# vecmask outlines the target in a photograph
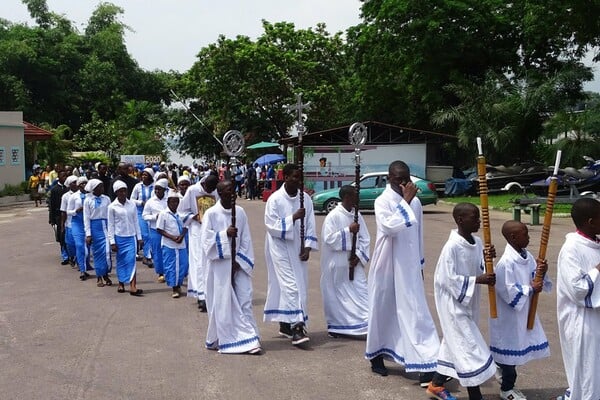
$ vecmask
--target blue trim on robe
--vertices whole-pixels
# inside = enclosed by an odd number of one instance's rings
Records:
[[[422,265],[425,264],[425,260],[423,257],[420,261],[421,266]]]
[[[308,240],[316,242],[318,242],[318,239],[316,237],[310,236],[305,236],[305,239]]]
[[[520,284],[516,284],[515,286],[518,290],[518,292],[515,296],[514,298],[508,305],[513,308],[518,304],[522,296],[524,295],[522,286]]]
[[[397,208],[404,219],[405,223],[404,221],[406,227],[410,227],[412,226],[408,213],[404,207],[400,204],[398,204],[396,208]]]
[[[412,363],[414,364],[405,363],[405,359],[401,356],[396,353],[392,350],[387,348],[383,348],[372,353],[365,353],[366,359],[371,359],[380,355],[385,354],[390,356],[402,364],[408,369],[413,369],[417,370],[422,369],[434,369],[438,366],[436,362],[426,363]]]
[[[589,287],[588,292],[585,298],[585,307],[588,308],[593,308],[592,302],[591,299],[592,293],[594,289],[594,284],[591,278],[588,274],[585,274],[584,277],[585,278],[587,282]]]
[[[455,370],[459,378],[470,378],[478,375],[482,373],[489,368],[493,361],[492,355],[490,356],[485,364],[481,367],[476,370],[468,372],[460,372],[456,370],[453,363],[441,360],[437,360],[439,365],[451,368]]]
[[[368,262],[369,262],[370,259],[369,258],[362,250],[359,250],[360,253],[367,263]]]
[[[332,325],[328,324],[326,329],[350,330],[363,328],[368,326],[368,322],[352,325]]]
[[[240,252],[238,252],[237,251],[236,256],[240,258],[244,261],[253,269],[254,267],[254,263],[245,255]]]
[[[285,240],[286,226],[285,222],[285,218],[282,218],[281,221],[282,228],[281,239]]]
[[[347,251],[347,244],[345,232],[344,230],[341,230],[342,238],[342,251]]]
[[[264,314],[268,315],[271,314],[276,314],[291,315],[302,314],[303,316],[303,320],[306,321],[308,320],[308,316],[304,314],[303,310],[284,310],[273,309],[269,310],[264,310]]]
[[[223,344],[219,344],[218,347],[221,350],[227,349],[229,348],[242,346],[259,340],[259,336],[255,336],[250,338],[230,343]]]
[[[547,341],[537,345],[532,345],[524,349],[520,350],[502,349],[492,346],[490,346],[490,350],[495,353],[510,356],[523,356],[531,352],[543,350],[549,348],[549,344]]]
[[[470,277],[466,276],[462,279],[464,279],[460,294],[457,300],[460,304],[463,301],[466,295],[468,287],[469,282],[469,278]]]
[[[218,231],[215,238],[219,259],[224,259],[223,250],[221,241],[220,236]]]

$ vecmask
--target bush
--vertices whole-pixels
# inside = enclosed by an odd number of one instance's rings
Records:
[[[0,197],[9,196],[15,196],[25,194],[28,186],[28,183],[25,181],[17,185],[5,184],[5,185],[4,189],[0,190]]]

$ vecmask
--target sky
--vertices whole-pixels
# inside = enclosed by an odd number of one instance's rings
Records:
[[[141,67],[148,70],[160,69],[164,71],[173,70],[184,72],[192,66],[200,49],[216,41],[220,33],[231,39],[241,35],[257,38],[263,33],[262,24],[263,19],[273,23],[282,21],[293,22],[297,28],[315,27],[317,23],[324,22],[328,32],[332,34],[358,24],[361,2],[357,0],[106,0],[125,9],[120,20],[133,30],[126,33],[126,43],[129,51]],[[66,16],[69,20],[74,21],[79,30],[83,30],[90,16],[100,1],[96,0],[47,0],[48,7],[52,11]],[[1,17],[13,22],[31,22],[27,8],[18,0],[2,0]]]
[[[333,33],[344,30],[360,22],[360,0],[105,0],[124,8],[123,22],[133,30],[126,33],[126,41],[129,52],[143,69],[150,70],[159,69],[164,71],[173,70],[185,72],[192,66],[200,49],[216,41],[220,33],[231,39],[241,34],[255,39],[263,33],[262,24],[263,19],[273,23],[282,21],[293,22],[297,28],[315,27],[317,23],[322,22],[326,24],[328,32]],[[50,11],[62,14],[75,23],[80,30],[84,28],[89,17],[100,1],[96,0],[46,0]],[[31,22],[26,6],[19,0],[2,0],[1,17],[14,22]],[[593,67],[596,77],[595,81],[586,83],[585,89],[600,92],[600,63],[592,63],[591,54],[585,59],[586,64]]]

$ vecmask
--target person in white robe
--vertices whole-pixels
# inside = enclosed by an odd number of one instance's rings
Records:
[[[156,230],[156,224],[160,213],[167,208],[167,199],[165,192],[168,187],[168,180],[163,178],[156,181],[154,185],[154,195],[146,202],[142,213],[142,217],[146,222],[148,227],[149,233],[147,237],[150,242],[150,246],[152,255],[153,266],[157,275],[157,282],[161,283],[165,283],[163,262],[162,255],[161,244],[163,236]]]
[[[85,187],[88,181],[86,177],[84,176],[77,178],[79,192],[72,194],[69,198],[67,209],[67,215],[71,216],[71,233],[75,246],[76,258],[80,273],[80,280],[85,281],[89,276],[88,269],[91,269],[89,249],[85,239],[85,232],[83,216],[83,203],[87,195]]]
[[[74,242],[71,230],[71,216],[67,214],[68,204],[70,196],[78,192],[77,180],[77,176],[70,175],[65,179],[65,184],[69,189],[69,191],[63,194],[61,198],[61,203],[60,207],[62,228],[65,233],[65,244],[67,251],[69,262],[72,268],[75,268],[75,259],[76,255],[75,242]]]
[[[205,212],[203,219],[203,241],[207,262],[206,298],[209,320],[205,345],[207,349],[217,349],[221,353],[240,353],[259,354],[261,350],[258,331],[252,310],[252,275],[254,264],[254,256],[248,221],[244,209],[236,205],[236,226],[232,226],[232,197],[236,195],[234,184],[230,181],[222,181],[217,186],[220,201]],[[235,249],[232,248],[232,238],[235,238]]]
[[[154,172],[152,168],[146,168],[142,171],[141,178],[141,182],[138,182],[133,188],[130,199],[136,206],[138,215],[138,221],[142,235],[142,239],[144,243],[142,251],[143,255],[142,260],[143,264],[153,268],[152,252],[151,248],[152,244],[150,237],[150,233],[148,223],[142,216],[145,204],[151,198],[154,191]]]
[[[533,329],[527,329],[528,313],[532,295],[543,290],[549,292],[552,288],[552,283],[546,274],[543,282],[533,282],[536,271],[543,275],[547,270],[547,262],[543,260],[536,261],[534,257],[527,249],[529,242],[528,226],[520,222],[511,220],[504,223],[502,229],[502,233],[508,243],[503,254],[497,263],[495,269],[496,278],[497,318],[490,318],[490,349],[495,362],[498,366],[501,374],[501,399],[518,400],[526,399],[525,395],[519,390],[514,387],[517,377],[516,366],[523,365],[529,361],[550,356],[549,344],[538,317],[535,317]]]
[[[410,177],[410,170],[407,164],[401,161],[394,161],[389,165],[387,187],[375,201],[375,213],[377,228],[377,235],[368,280],[369,306],[368,331],[365,356],[371,363],[372,371],[383,376],[389,374],[384,364],[384,358],[404,366],[406,372],[420,372],[419,381],[426,386],[429,382],[435,370],[439,344],[438,334],[426,300],[422,270],[424,266],[422,205],[416,195],[417,189]]]
[[[443,386],[447,376],[457,378],[462,386],[467,387],[470,400],[482,400],[482,395],[479,386],[496,373],[496,368],[488,346],[478,327],[480,294],[479,285],[495,285],[495,273],[484,273],[484,254],[481,239],[471,234],[479,230],[480,224],[479,208],[469,203],[459,203],[454,207],[453,216],[458,228],[451,231],[449,238],[441,252],[434,276],[434,292],[437,311],[443,335],[438,356],[436,373],[427,389],[427,394],[434,398],[455,399]],[[495,249],[491,245],[490,255],[495,258]]]
[[[358,336],[367,334],[368,318],[368,295],[366,266],[369,260],[370,250],[370,236],[365,221],[359,212],[358,217],[358,222],[354,222],[355,213],[354,208],[357,198],[356,188],[347,184],[340,189],[339,194],[341,201],[326,217],[323,223],[321,237],[323,243],[321,251],[321,276],[320,283],[327,329],[330,336],[335,337],[342,335]],[[355,258],[351,256],[353,238],[356,234],[356,251]],[[353,280],[349,280],[349,271],[350,265],[353,269]]]
[[[138,247],[143,244],[140,227],[137,218],[137,212],[135,204],[127,198],[127,185],[122,181],[118,180],[113,183],[113,191],[116,195],[115,199],[110,205],[108,211],[108,234],[111,250],[115,253],[116,265],[116,271],[119,283],[118,288],[118,293],[125,293],[124,284],[130,284],[130,296],[143,296],[143,290],[137,288],[136,271],[136,256]]]
[[[180,194],[174,191],[170,191],[167,201],[168,208],[160,212],[156,224],[156,230],[162,237],[161,245],[162,259],[166,284],[173,289],[172,298],[179,298],[181,294],[181,286],[188,272],[188,255],[186,245],[187,226],[192,221],[189,218],[187,225],[184,225],[181,216],[176,212],[181,198]]]
[[[267,199],[264,220],[267,231],[265,242],[265,256],[268,274],[268,283],[267,296],[264,309],[264,321],[279,322],[281,335],[292,339],[292,345],[300,345],[310,340],[306,333],[305,324],[308,319],[308,304],[307,300],[308,284],[308,261],[311,249],[318,250],[312,199],[305,192],[300,192],[301,172],[297,165],[287,164],[283,167],[284,184]],[[305,221],[304,243],[302,243],[300,227],[302,217]],[[300,208],[300,196],[303,196],[304,208]]]
[[[91,252],[93,257],[98,287],[111,286],[112,282],[108,275],[112,265],[110,246],[108,239],[108,208],[111,202],[109,197],[103,194],[104,186],[101,180],[97,179],[91,179],[86,185],[85,190],[89,193],[83,204],[83,213],[86,244],[91,247]]]
[[[573,204],[571,213],[577,232],[568,233],[558,256],[557,293],[557,308],[560,342],[567,380],[569,386],[564,395],[556,398],[560,400],[600,400],[600,376],[599,369],[600,338],[600,202],[591,198],[581,198]]]
[[[207,311],[205,299],[206,265],[206,261],[203,252],[203,244],[201,240],[202,222],[203,213],[216,203],[219,199],[216,187],[218,180],[217,176],[213,175],[207,175],[197,183],[189,187],[179,205],[178,212],[182,215],[185,224],[190,217],[192,220],[189,226],[189,265],[187,287],[187,296],[197,299],[199,308],[202,313]]]

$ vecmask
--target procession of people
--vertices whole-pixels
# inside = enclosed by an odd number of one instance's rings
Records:
[[[60,243],[60,263],[77,269],[82,282],[95,273],[98,287],[113,286],[111,275],[118,280],[117,292],[139,297],[146,295],[136,282],[137,260],[156,270],[157,282],[171,286],[173,299],[179,298],[187,286],[187,296],[198,302],[199,311],[208,313],[205,348],[223,353],[262,354],[265,350],[253,313],[253,271],[256,267],[268,270],[268,288],[263,313],[264,322],[278,322],[278,334],[291,340],[292,347],[306,348],[310,342],[308,327],[308,260],[320,251],[321,278],[320,282],[327,332],[331,338],[358,338],[366,340],[364,355],[376,375],[388,376],[388,368],[383,361],[397,363],[407,372],[417,372],[426,397],[443,400],[456,399],[445,385],[451,378],[467,388],[469,400],[483,400],[479,386],[496,374],[501,383],[498,389],[502,400],[527,399],[516,387],[516,367],[549,355],[548,342],[538,318],[532,330],[526,328],[529,299],[535,293],[552,290],[552,282],[546,277],[541,283],[532,279],[536,273],[546,274],[547,260],[536,259],[527,249],[530,242],[526,225],[508,220],[501,229],[507,244],[494,273],[484,272],[484,256],[496,257],[494,246],[486,249],[475,234],[481,226],[479,207],[464,202],[455,206],[452,216],[456,224],[438,258],[434,280],[435,304],[442,332],[437,331],[426,299],[423,275],[425,247],[422,208],[406,162],[394,161],[389,166],[387,188],[375,203],[376,227],[368,227],[360,213],[355,213],[358,193],[353,185],[340,188],[340,204],[325,218],[319,238],[311,198],[302,191],[302,169],[293,163],[283,166],[283,184],[268,197],[264,213],[265,249],[254,249],[245,209],[234,201],[241,196],[239,178],[209,169],[194,184],[185,173],[175,179],[148,166],[141,174],[141,182],[129,175],[127,165],[121,165],[107,192],[105,179],[78,177],[59,167],[49,198],[49,222],[56,227],[56,241]],[[600,330],[600,201],[582,198],[573,204],[572,217],[577,231],[568,235],[559,257],[557,290],[560,340],[569,388],[559,400],[600,400],[600,378],[595,370]],[[480,287],[497,287],[498,317],[490,319],[490,341],[486,341],[479,327]],[[255,266],[255,251],[264,251],[266,266]],[[372,255],[370,230],[376,232]]]

